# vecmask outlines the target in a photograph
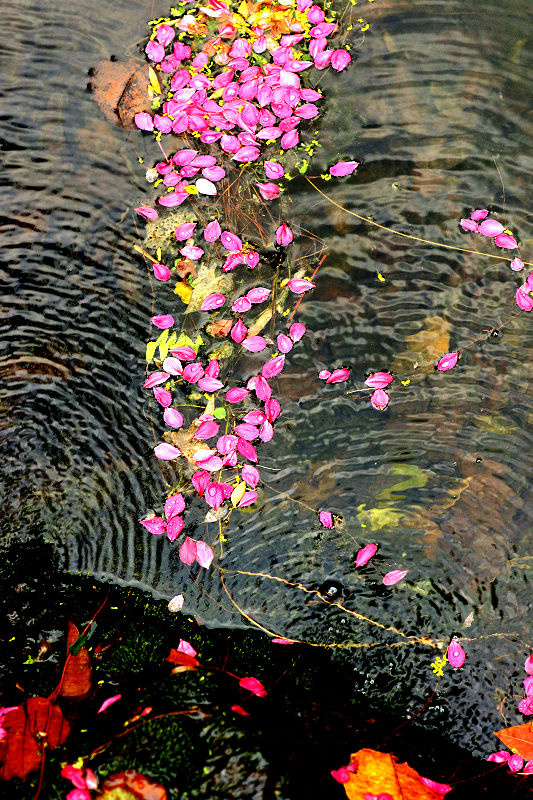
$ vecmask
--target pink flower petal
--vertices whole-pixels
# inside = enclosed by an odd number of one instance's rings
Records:
[[[321,523],[324,527],[329,529],[333,528],[333,518],[331,512],[327,511],[319,511],[319,518]]]
[[[258,496],[257,492],[253,491],[245,491],[241,499],[238,504],[240,508],[248,506],[252,504],[257,500]]]
[[[389,572],[384,576],[383,581],[384,586],[391,586],[401,581],[407,574],[408,570],[395,570]]]
[[[276,230],[276,240],[277,244],[284,247],[289,245],[293,240],[293,234],[291,228],[284,223]]]
[[[242,343],[243,348],[244,348],[250,352],[260,352],[266,348],[266,340],[261,336],[253,336],[245,339]]]
[[[289,352],[293,347],[293,342],[289,337],[284,334],[279,333],[276,340],[278,349],[280,352],[285,354]]]
[[[247,690],[260,697],[264,697],[267,693],[264,687],[261,682],[257,679],[253,677],[246,677],[239,680],[239,686]]]
[[[383,389],[393,381],[393,377],[390,373],[386,372],[376,372],[378,373],[373,373],[365,380],[364,385],[374,389]]]
[[[511,261],[510,266],[513,271],[520,271],[522,270],[524,266],[524,262],[520,259],[516,257]]]
[[[196,358],[196,354],[194,350],[189,347],[184,346],[182,347],[178,347],[170,350],[171,353],[179,359],[186,361],[191,361]]]
[[[162,517],[150,517],[140,521],[140,524],[144,526],[151,534],[156,535],[160,535],[164,533],[166,529],[166,523]]]
[[[161,460],[172,460],[177,458],[182,455],[181,451],[176,447],[168,443],[163,442],[165,443],[161,443],[154,448],[154,452],[157,458]]]
[[[239,297],[233,302],[232,309],[233,313],[245,313],[251,309],[251,304],[250,300],[246,297]]]
[[[225,304],[226,300],[225,295],[218,293],[212,293],[206,297],[203,301],[201,305],[200,310],[205,311],[216,309],[220,307]]]
[[[334,383],[338,383],[346,381],[350,375],[350,370],[346,368],[341,368],[334,370],[326,380],[326,384]]]
[[[245,458],[252,462],[257,463],[257,453],[255,447],[249,442],[244,439],[240,438],[238,440],[237,448],[240,454]]]
[[[356,556],[356,568],[366,565],[370,560],[376,553],[378,548],[376,544],[372,543],[365,546],[359,550]]]
[[[271,290],[265,287],[255,287],[248,291],[246,296],[250,303],[254,304],[261,303],[268,299],[271,293]]]
[[[102,713],[110,706],[122,698],[122,694],[118,694],[113,696],[112,696],[105,700],[100,707],[96,713]]]
[[[276,376],[281,373],[284,367],[285,359],[285,355],[280,355],[265,364],[262,368],[262,375],[265,379],[269,379]]]
[[[289,330],[289,335],[294,343],[300,341],[306,332],[306,328],[304,324],[298,322],[292,324]]]
[[[244,464],[242,468],[241,473],[242,478],[251,489],[255,489],[260,479],[260,474],[258,470],[253,466],[249,464]]]
[[[207,569],[210,565],[214,557],[214,553],[211,547],[201,540],[196,543],[196,560],[200,566]]]
[[[170,376],[169,372],[163,371],[157,371],[150,374],[141,388],[151,388],[165,382]]]
[[[179,550],[179,557],[181,561],[187,565],[191,565],[195,561],[196,557],[196,542],[187,536],[184,541]]]
[[[468,218],[464,218],[460,220],[460,224],[463,230],[475,233],[478,232],[478,226],[476,222],[472,219]]]
[[[440,359],[437,365],[437,369],[440,371],[446,371],[455,367],[457,363],[459,356],[459,351],[455,352],[452,352],[445,355]]]
[[[516,249],[518,246],[516,239],[511,235],[504,233],[502,233],[495,236],[494,243],[499,247],[505,249]]]
[[[463,649],[459,643],[456,639],[452,639],[450,643],[448,648],[447,653],[448,660],[451,666],[456,669],[462,667],[464,663],[465,659],[465,653]]]
[[[156,263],[152,263],[152,267],[155,278],[160,281],[168,281],[171,276],[171,270],[164,265]]]
[[[184,422],[183,417],[180,412],[173,408],[166,408],[163,417],[164,421],[168,426],[176,429],[182,427]]]
[[[489,213],[487,209],[476,209],[471,213],[470,218],[475,221],[479,222],[483,220],[487,217]]]
[[[172,518],[168,523],[166,533],[168,539],[171,542],[175,541],[184,529],[184,521],[181,516],[177,515]]]
[[[489,237],[493,237],[503,232],[504,227],[501,223],[496,220],[492,219],[487,219],[482,221],[478,227],[478,231],[483,235]]]
[[[336,177],[343,177],[352,174],[359,165],[359,162],[355,161],[340,161],[335,164],[331,166],[329,170],[330,174]]]
[[[141,206],[134,209],[137,214],[150,221],[154,221],[158,219],[158,211],[150,207],[145,206]]]
[[[152,324],[158,328],[163,330],[172,327],[174,324],[174,319],[172,315],[157,315],[151,318]]]
[[[271,638],[271,643],[275,644],[284,645],[291,645],[295,643],[294,640],[292,640],[284,638],[273,638],[272,640]]]
[[[290,280],[289,280],[287,285],[291,292],[298,294],[302,294],[314,288],[315,288],[315,284],[306,279],[301,279],[295,278]]]
[[[202,391],[207,392],[215,392],[223,388],[224,385],[223,382],[216,378],[206,375],[198,380],[198,386]]]
[[[247,390],[239,387],[228,390],[225,395],[226,401],[230,403],[236,403],[241,402],[251,393]]]
[[[181,514],[185,507],[185,502],[183,497],[181,493],[176,493],[167,498],[165,503],[164,510],[165,516],[168,521],[177,514]]]
[[[175,238],[179,241],[184,241],[188,239],[192,236],[197,223],[193,222],[185,223],[178,226],[175,231]]]

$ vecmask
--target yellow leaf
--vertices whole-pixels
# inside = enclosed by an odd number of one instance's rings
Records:
[[[148,364],[153,360],[157,347],[157,343],[151,341],[147,343],[146,348],[146,360]]]
[[[233,507],[236,507],[242,498],[246,490],[246,483],[242,480],[235,488],[232,493],[230,498],[232,503]]]
[[[157,75],[155,71],[152,67],[149,67],[149,77],[150,85],[155,92],[161,95],[161,87]]]
[[[377,275],[378,280],[381,282],[385,282],[386,280],[382,273],[378,272]]]
[[[193,291],[191,286],[183,282],[178,282],[174,290],[174,293],[177,294],[184,304],[188,305],[190,301]]]

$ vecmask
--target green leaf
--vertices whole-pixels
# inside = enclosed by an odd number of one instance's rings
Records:
[[[81,648],[85,646],[87,641],[88,635],[86,633],[79,636],[73,643],[69,648],[70,653],[74,656],[77,655]]]
[[[223,407],[219,407],[214,409],[213,415],[214,415],[216,419],[222,419],[226,418],[227,413],[225,408]]]

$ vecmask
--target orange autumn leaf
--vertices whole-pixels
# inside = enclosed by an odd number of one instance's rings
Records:
[[[348,800],[365,800],[365,794],[374,795],[389,794],[393,800],[441,800],[448,787],[443,791],[438,792],[426,784],[424,778],[406,763],[399,764],[393,755],[368,749],[363,749],[351,755],[350,762],[358,761],[358,768],[356,774],[351,774],[348,782],[343,784]]]
[[[171,663],[177,664],[181,666],[193,669],[200,665],[199,661],[195,658],[187,653],[181,651],[174,648],[171,648],[169,656],[165,660]]]
[[[67,647],[67,660],[60,688],[60,693],[62,696],[74,699],[80,699],[86,696],[89,692],[91,688],[91,682],[92,672],[89,653],[86,647],[82,646],[75,656],[70,651],[70,647],[79,639],[80,635],[78,628],[69,620],[68,624]]]
[[[510,727],[495,732],[495,734],[510,750],[519,755],[527,761],[533,760],[533,722]]]
[[[0,780],[9,780],[15,777],[25,779],[31,772],[40,768],[45,751],[53,749],[65,741],[71,729],[59,708],[44,697],[32,697],[15,709],[7,713],[4,718],[3,726],[7,732],[7,736],[0,742]]]

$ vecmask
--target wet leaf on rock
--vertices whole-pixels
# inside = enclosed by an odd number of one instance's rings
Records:
[[[32,697],[14,710],[6,714],[3,725],[8,734],[0,744],[0,780],[9,780],[14,777],[24,779],[32,772],[40,767],[45,745],[47,749],[52,750],[65,741],[70,732],[70,727],[59,708],[44,697]]]

